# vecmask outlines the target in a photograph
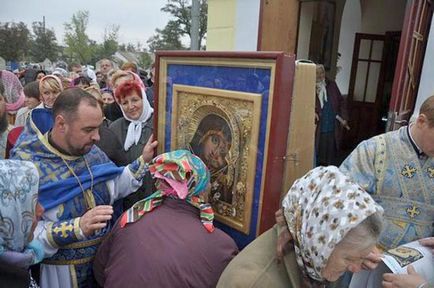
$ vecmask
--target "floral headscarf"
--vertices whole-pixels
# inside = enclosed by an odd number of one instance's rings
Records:
[[[214,214],[210,204],[204,202],[199,196],[206,191],[210,180],[210,175],[207,168],[200,158],[194,155],[190,151],[184,150],[178,150],[162,154],[154,158],[149,166],[149,169],[153,177],[157,179],[156,184],[157,191],[145,199],[136,203],[121,216],[120,224],[122,228],[128,223],[134,222],[140,219],[144,214],[149,212],[161,205],[165,197],[170,197],[178,199],[182,199],[200,210],[200,217],[203,225],[208,232],[212,232],[214,229],[213,222]]]
[[[15,111],[22,107],[24,103],[25,97],[22,85],[20,81],[16,75],[6,70],[2,70],[4,71],[0,71],[0,79],[4,85],[5,91],[4,95],[6,100],[6,111]]]
[[[290,232],[293,238],[295,251],[298,265],[305,275],[317,281],[325,281],[320,272],[326,265],[329,257],[337,245],[351,229],[355,227],[369,216],[377,212],[383,213],[383,209],[358,185],[354,183],[335,166],[317,167],[295,182],[285,197],[282,203],[284,215]]]
[[[37,198],[39,178],[38,173],[34,165],[30,162],[14,160],[1,160],[0,163],[0,254],[6,251],[22,252],[25,246],[29,243],[28,239],[31,231]]]

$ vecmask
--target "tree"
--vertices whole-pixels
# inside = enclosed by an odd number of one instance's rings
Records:
[[[144,52],[140,52],[139,61],[137,64],[141,67],[145,68],[150,67],[153,62],[153,61],[150,55],[147,51],[142,51]]]
[[[128,43],[126,47],[126,50],[124,51],[131,52],[136,52],[136,46],[135,48],[134,44],[130,43]]]
[[[28,54],[31,36],[30,32],[26,25],[22,22],[17,23],[9,22],[4,23],[0,23],[0,54],[5,60],[16,61],[24,60]]]
[[[167,0],[168,2],[161,10],[161,11],[172,14],[175,19],[174,21],[179,28],[181,36],[187,35],[191,38],[190,30],[191,26],[191,0]],[[207,29],[207,13],[208,9],[207,0],[200,0],[200,14],[199,37],[199,47],[203,46],[202,45],[202,41],[205,37]]]
[[[34,37],[30,51],[30,55],[32,56],[33,60],[37,62],[43,62],[46,58],[50,59],[54,61],[58,58],[59,47],[57,44],[54,30],[46,29],[43,22],[33,22],[33,25],[32,25]]]
[[[93,53],[91,58],[90,63],[95,63],[101,59],[106,58],[110,59],[110,58],[120,47],[118,40],[118,34],[120,27],[119,25],[111,25],[106,27],[104,32],[103,39],[103,44],[98,44],[91,40],[91,46]]]
[[[74,61],[78,61],[83,64],[89,63],[91,59],[94,52],[94,48],[86,32],[89,16],[89,11],[78,11],[72,18],[71,23],[65,23],[65,34],[64,41],[67,46],[66,51],[70,58],[70,62]]]
[[[103,42],[101,46],[101,52],[100,59],[104,58],[108,58],[112,55],[117,51],[119,46],[118,41],[118,35],[120,27],[119,25],[113,25],[106,27],[104,34]]]
[[[182,32],[176,21],[170,20],[166,26],[163,30],[156,28],[156,34],[149,38],[147,42],[150,51],[153,53],[158,50],[182,50],[186,48],[181,44],[180,36]]]

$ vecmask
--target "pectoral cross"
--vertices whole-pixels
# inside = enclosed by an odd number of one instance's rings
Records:
[[[408,178],[412,178],[416,172],[417,170],[417,169],[409,165],[405,165],[401,172],[402,175]]]
[[[53,229],[53,230],[56,234],[60,232],[61,232],[61,235],[59,235],[63,238],[67,238],[68,234],[67,232],[72,232],[73,230],[73,226],[64,222],[63,224],[62,222],[60,227],[57,227]]]
[[[427,171],[430,178],[434,178],[434,168],[433,167],[429,167],[428,169],[427,167]]]
[[[406,211],[410,218],[414,218],[416,216],[420,214],[420,212],[418,208],[414,205],[413,204],[411,208],[407,208]]]

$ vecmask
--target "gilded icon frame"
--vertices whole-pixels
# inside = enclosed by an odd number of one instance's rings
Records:
[[[248,234],[250,225],[252,206],[258,140],[261,103],[261,94],[191,86],[174,84],[173,89],[171,134],[171,150],[183,148],[192,150],[191,144],[203,119],[212,115],[224,119],[230,128],[231,138],[230,148],[226,155],[227,159],[225,173],[220,170],[211,174],[211,187],[219,186],[222,178],[228,184],[231,195],[230,200],[225,200],[219,192],[211,193],[210,200],[217,220],[239,231]]]

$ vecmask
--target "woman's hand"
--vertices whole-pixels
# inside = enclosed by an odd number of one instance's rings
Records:
[[[418,274],[416,272],[412,265],[409,265],[407,268],[408,275],[406,274],[400,274],[386,273],[383,275],[383,279],[382,284],[384,288],[414,288],[421,287],[418,285],[422,285],[422,284],[427,282],[425,279]]]
[[[283,210],[282,208],[275,212],[276,225],[277,223],[278,227],[278,231],[279,235],[278,235],[276,251],[278,261],[281,261],[284,256],[288,251],[290,245],[289,245],[292,239],[292,236],[289,231],[283,214]]]
[[[149,138],[147,142],[142,151],[142,156],[145,162],[148,163],[153,159],[154,155],[154,151],[158,144],[158,141],[153,141],[153,133]]]
[[[374,270],[378,265],[381,262],[383,254],[380,252],[378,248],[374,247],[373,251],[370,252],[367,257],[363,260],[362,264],[362,268],[366,270]]]
[[[429,238],[424,238],[419,240],[419,243],[424,246],[431,249],[431,251],[434,255],[434,237],[427,237]]]

